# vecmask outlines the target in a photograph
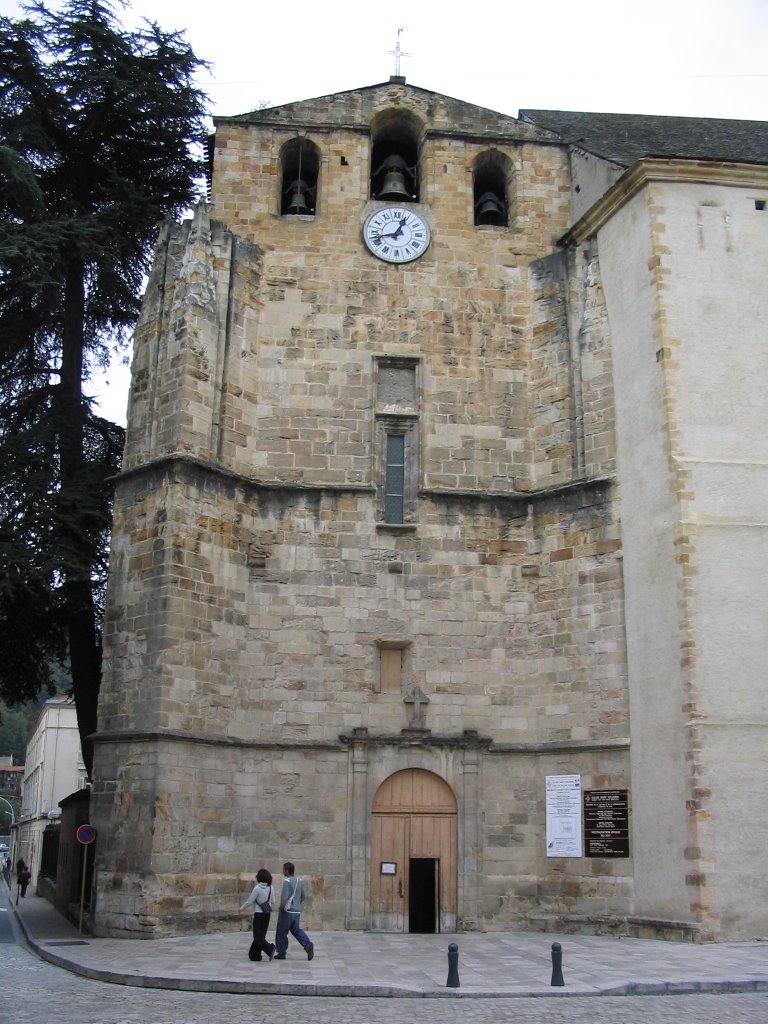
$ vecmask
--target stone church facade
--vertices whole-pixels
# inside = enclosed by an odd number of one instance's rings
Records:
[[[767,934],[768,888],[761,862],[768,837],[765,687],[768,443],[765,307],[768,240],[768,129],[729,123],[527,111],[515,119],[393,80],[380,85],[217,121],[210,159],[211,195],[189,221],[162,229],[136,335],[125,460],[117,491],[92,808],[98,835],[94,922],[98,934],[154,936],[229,926],[257,868],[294,860],[308,890],[307,927],[429,931],[535,928],[608,930],[698,940]],[[564,809],[547,799],[551,780],[575,783],[579,796]],[[588,805],[623,800],[627,815],[590,824]]]

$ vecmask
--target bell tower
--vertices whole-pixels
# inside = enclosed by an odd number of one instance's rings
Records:
[[[623,862],[600,874],[583,862],[564,879],[541,856],[544,777],[568,770],[605,787],[628,788],[628,733],[617,515],[612,493],[614,455],[610,361],[595,257],[559,255],[555,243],[569,227],[570,180],[567,148],[548,130],[414,86],[398,76],[379,85],[216,121],[210,203],[161,233],[136,336],[125,464],[117,489],[93,807],[99,835],[96,918],[98,933],[159,935],[230,926],[257,861],[272,868],[290,857],[306,879],[316,928],[513,927],[537,908],[542,890],[551,904],[623,912],[630,883]],[[409,897],[410,878],[429,878],[437,891],[428,907]],[[570,340],[584,323],[589,341],[581,349]]]

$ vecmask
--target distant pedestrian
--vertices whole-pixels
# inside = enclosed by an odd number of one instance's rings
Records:
[[[295,875],[295,867],[293,863],[287,861],[283,866],[284,879],[282,884],[279,903],[279,911],[275,939],[277,952],[276,959],[281,960],[286,959],[288,944],[288,934],[292,934],[306,952],[308,960],[312,960],[314,956],[314,945],[300,926],[301,903],[304,899],[303,883],[301,879]]]
[[[32,877],[31,871],[22,858],[17,861],[17,901],[19,895],[24,898]]]
[[[262,952],[266,953],[270,961],[274,957],[276,948],[274,944],[267,942],[266,935],[275,901],[275,893],[272,884],[272,874],[265,868],[260,868],[257,873],[255,885],[250,895],[240,908],[240,913],[253,906],[253,919],[252,926],[253,938],[248,955],[251,961],[258,962],[262,961]]]
[[[26,866],[20,874],[19,879],[21,890],[21,897],[24,898],[28,887],[31,881],[32,875],[31,870]]]

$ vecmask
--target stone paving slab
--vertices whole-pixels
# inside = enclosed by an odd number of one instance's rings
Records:
[[[533,933],[470,933],[451,935],[411,935],[364,932],[314,932],[309,914],[302,922],[315,944],[316,954],[311,963],[292,938],[286,961],[251,963],[246,956],[250,942],[249,920],[244,919],[242,931],[159,939],[108,939],[82,935],[44,900],[30,895],[16,907],[16,917],[33,949],[44,959],[86,977],[133,986],[195,991],[374,997],[481,997],[660,994],[669,993],[747,991],[768,992],[768,941],[698,945],[616,937]],[[447,950],[450,942],[458,943],[460,988],[447,988]],[[562,943],[564,988],[551,987],[551,943]]]

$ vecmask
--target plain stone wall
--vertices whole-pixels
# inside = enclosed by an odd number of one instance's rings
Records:
[[[705,933],[725,938],[765,934],[768,897],[762,852],[768,839],[768,816],[758,795],[767,785],[763,737],[766,707],[762,684],[768,599],[765,592],[767,459],[764,409],[766,405],[764,298],[766,215],[754,202],[766,189],[729,186],[713,177],[709,184],[648,185],[601,230],[599,240],[613,340],[623,529],[634,780],[635,891],[638,913],[700,918]]]
[[[577,740],[626,736],[628,726],[623,677],[622,590],[610,504],[601,489],[575,492],[571,499],[524,503],[519,518],[510,520],[503,505],[431,498],[418,532],[401,535],[376,530],[371,497],[292,491],[259,491],[182,464],[174,468],[174,482],[134,478],[122,489],[118,523],[132,554],[112,588],[108,673],[122,684],[109,686],[101,705],[102,722],[114,728],[179,730],[260,741],[279,728],[284,738],[325,739],[356,726],[397,731],[406,726],[401,694],[378,693],[378,639],[399,637],[411,643],[411,678],[430,694],[429,727],[441,735],[475,728],[503,742]],[[254,543],[267,550],[264,569],[250,565]],[[122,502],[140,497],[130,510]]]
[[[258,867],[267,866],[278,880],[283,860],[296,860],[310,896],[306,906],[320,928],[343,919],[346,911],[346,864],[345,753],[224,745],[177,737],[156,743],[137,740],[110,748],[115,781],[93,804],[93,816],[100,830],[97,924],[99,934],[155,935],[230,927],[238,918],[238,908],[250,892]],[[109,757],[104,757],[102,772],[110,767]],[[147,846],[147,831],[153,832],[153,843]]]
[[[261,491],[180,463],[171,484],[159,474],[124,481],[117,520],[135,557],[113,583],[108,686],[100,710],[105,731],[171,731],[181,739],[162,757],[146,740],[133,758],[124,742],[116,745],[114,764],[101,760],[95,805],[104,817],[102,862],[126,861],[118,886],[102,868],[101,922],[121,920],[123,898],[154,927],[168,927],[168,915],[182,914],[187,926],[203,913],[215,920],[237,899],[232,880],[248,875],[255,858],[301,858],[325,896],[323,927],[340,926],[347,908],[345,855],[347,757],[338,738],[356,728],[397,736],[409,723],[401,694],[377,693],[379,639],[396,637],[410,643],[410,676],[430,698],[426,722],[433,734],[451,736],[472,728],[498,744],[577,743],[596,738],[620,741],[628,732],[622,626],[622,596],[610,510],[602,491],[577,493],[566,515],[562,501],[545,501],[525,510],[512,528],[501,510],[469,502],[429,502],[423,530],[395,537],[375,531],[371,497]],[[535,799],[514,784],[515,772],[530,771],[530,757],[496,755],[484,770],[482,835],[494,882],[473,914],[490,926],[504,926],[536,906],[581,908],[610,902],[600,886],[579,884],[592,870],[583,862],[565,890],[556,872],[548,884],[541,864],[543,775],[537,774]],[[524,816],[528,837],[514,864],[497,864],[498,835]],[[607,777],[603,754],[579,756],[577,769]],[[541,877],[537,898],[522,899],[516,879]],[[268,553],[265,568],[248,564],[254,536]],[[490,896],[503,880],[519,897],[496,904]],[[303,746],[276,754],[274,742]],[[317,755],[312,746],[332,746],[336,753]],[[146,871],[158,876],[149,884],[138,882]],[[170,572],[174,585],[155,589]],[[278,821],[283,806],[290,823]]]
[[[231,928],[259,867],[266,866],[278,877],[282,861],[292,858],[307,887],[306,928],[329,929],[342,928],[347,917],[367,913],[367,888],[360,906],[350,903],[350,869],[346,846],[349,823],[347,751],[213,746],[180,740],[163,743],[157,755],[150,757],[148,744],[115,745],[116,771],[121,781],[108,806],[103,797],[91,808],[101,841],[96,919],[98,934],[151,936]],[[478,908],[459,901],[460,919],[476,918],[474,927],[495,930],[556,922],[561,929],[573,922],[620,920],[627,912],[632,892],[632,860],[547,858],[544,843],[545,817],[544,788],[546,775],[581,772],[585,788],[627,788],[628,772],[624,753],[601,754],[602,773],[589,772],[594,753],[556,757],[497,752],[482,756],[483,840],[476,867],[481,896]],[[391,773],[413,764],[442,772],[457,793],[460,822],[471,810],[462,798],[461,763],[440,753],[381,750],[370,758],[371,793]],[[156,849],[148,851],[142,840],[143,830],[151,821]],[[139,794],[148,785],[154,795],[151,813]],[[153,779],[137,768],[140,761],[152,767]],[[104,870],[111,859],[116,870]]]

